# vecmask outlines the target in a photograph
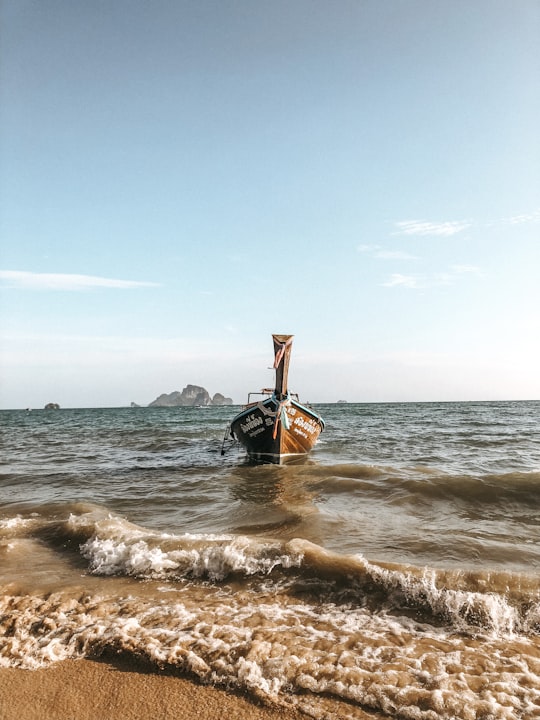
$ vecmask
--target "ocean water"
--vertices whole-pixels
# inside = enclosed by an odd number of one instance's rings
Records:
[[[225,428],[237,408],[161,408],[1,411],[2,465],[0,479],[0,666],[40,667],[61,659],[120,654],[191,674],[201,681],[247,692],[268,702],[299,707],[310,717],[345,720],[368,710],[391,718],[488,720],[540,718],[540,402],[495,402],[491,403],[343,404],[316,406],[327,427],[309,458],[283,466],[249,466],[240,447],[227,443],[221,456]]]

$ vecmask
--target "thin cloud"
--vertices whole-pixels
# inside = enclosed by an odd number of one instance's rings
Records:
[[[118,279],[87,275],[75,274],[40,273],[21,271],[0,270],[0,279],[7,287],[28,290],[46,290],[79,291],[96,288],[130,289],[144,287],[156,287],[160,285],[152,282],[122,280]]]
[[[502,219],[502,222],[514,225],[518,224],[535,223],[540,222],[540,210],[537,210],[531,213],[518,215]]]
[[[410,275],[404,275],[399,273],[395,273],[390,276],[390,278],[385,282],[381,284],[385,287],[404,287],[410,289],[418,289],[423,287],[420,283],[418,278],[414,276]]]
[[[396,222],[397,232],[393,234],[399,234],[413,236],[432,236],[449,237],[457,234],[471,227],[472,223],[468,221],[459,221],[431,222],[423,220],[412,220]]]
[[[427,275],[408,275],[397,273],[392,274],[385,282],[380,284],[384,287],[399,287],[416,290],[445,286],[452,286],[458,281],[459,277],[465,274],[474,274],[478,276],[482,276],[482,270],[476,266],[466,265],[452,265],[448,271],[435,273]]]
[[[489,227],[509,225],[516,225],[535,224],[540,223],[540,208],[531,212],[515,215],[488,222],[481,223],[467,220],[435,222],[424,220],[411,220],[395,222],[394,225],[396,229],[393,235],[446,237],[450,237],[466,230],[471,227]]]
[[[457,274],[467,274],[482,275],[483,273],[482,269],[476,266],[463,264],[456,264],[451,266],[451,271]]]

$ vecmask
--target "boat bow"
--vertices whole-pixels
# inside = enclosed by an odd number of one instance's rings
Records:
[[[309,407],[300,403],[297,395],[291,394],[288,389],[288,374],[293,335],[273,335],[274,351],[275,386],[273,390],[264,390],[259,394],[263,397],[255,402],[251,402],[252,392],[248,398],[248,402],[237,416],[232,420],[230,428],[232,436],[242,444],[251,459],[260,462],[280,463],[291,457],[304,455],[309,452],[316,442],[324,427],[324,420]]]

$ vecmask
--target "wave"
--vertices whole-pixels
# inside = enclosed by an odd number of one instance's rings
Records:
[[[301,555],[278,543],[258,543],[245,537],[219,537],[207,535],[185,535],[181,537],[154,536],[147,533],[126,533],[124,524],[110,521],[105,532],[103,526],[80,547],[82,556],[88,560],[90,572],[101,575],[112,575],[125,574],[139,578],[162,579],[177,579],[187,577],[206,577],[214,581],[221,581],[235,574],[246,576],[271,573],[275,567],[289,568],[300,565]]]
[[[396,467],[346,464],[338,464],[311,469],[311,472],[325,488],[334,492],[350,492],[369,493],[396,500],[399,496],[408,497],[416,503],[423,498],[434,500],[461,500],[467,502],[483,502],[491,504],[513,502],[529,506],[540,507],[540,472],[482,473],[472,475],[446,474],[429,467],[416,466],[405,469]]]
[[[374,562],[360,555],[336,554],[303,539],[262,541],[249,536],[164,533],[131,523],[101,506],[83,503],[32,508],[18,507],[0,521],[0,666],[36,668],[64,659],[124,656],[197,677],[200,681],[233,688],[269,702],[303,708],[313,719],[353,717],[355,706],[410,720],[533,717],[540,691],[540,579],[528,575],[501,572],[442,570],[411,565]],[[30,586],[27,576],[33,562],[42,567],[54,557],[72,571],[61,584],[61,574],[55,571],[52,591]],[[327,701],[343,704],[333,713]],[[15,569],[12,579],[6,574],[11,562]]]
[[[10,552],[15,538],[32,537],[46,543],[58,553],[75,555],[78,562],[85,561],[87,574],[103,577],[128,577],[143,581],[163,581],[174,585],[189,580],[242,585],[249,591],[258,592],[262,585],[321,602],[368,608],[372,611],[411,616],[435,627],[450,627],[457,632],[490,632],[501,636],[516,633],[540,635],[540,579],[524,573],[480,570],[448,570],[372,561],[358,554],[349,556],[329,551],[302,538],[288,540],[262,540],[248,536],[200,534],[172,534],[154,531],[134,524],[98,506],[82,505],[69,506],[69,515],[59,519],[60,509],[50,508],[48,518],[16,516],[0,521],[0,539],[4,537],[4,552]]]

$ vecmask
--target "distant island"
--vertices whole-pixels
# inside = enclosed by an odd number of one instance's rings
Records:
[[[51,403],[46,404],[44,409],[47,410],[56,410],[60,409],[60,405],[56,403],[51,402]]]
[[[221,406],[234,404],[232,399],[224,396],[220,393],[216,393],[212,398],[205,388],[199,386],[188,384],[181,392],[175,391],[168,394],[162,394],[147,406],[152,407],[184,407],[207,406]]]

